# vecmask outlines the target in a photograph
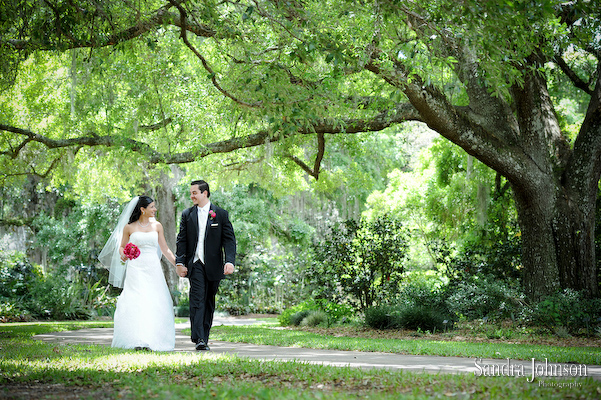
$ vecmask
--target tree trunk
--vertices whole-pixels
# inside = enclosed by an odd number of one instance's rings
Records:
[[[556,254],[556,245],[553,224],[554,194],[553,190],[544,190],[527,192],[514,186],[513,191],[521,231],[522,247],[522,263],[523,267],[522,275],[525,292],[531,299],[537,300],[558,290],[560,281],[558,264]]]
[[[523,253],[522,258],[524,287],[528,296],[535,301],[560,289],[568,288],[584,292],[589,296],[598,296],[596,272],[594,237],[594,217],[596,197],[580,196],[576,193],[571,193],[561,186],[552,187],[548,185],[546,190],[529,191],[530,195],[513,186],[514,195],[521,231]]]
[[[158,212],[157,218],[162,224],[166,241],[168,246],[175,255],[176,248],[176,213],[175,198],[172,189],[179,179],[179,170],[172,168],[174,173],[171,177],[165,174],[161,175],[160,180],[161,184],[156,187],[156,200]],[[173,266],[164,256],[161,261],[165,278],[175,305],[179,296],[178,295],[179,278]]]
[[[557,200],[557,205],[555,209],[554,228],[554,234],[559,270],[560,284],[562,288],[569,288],[580,291],[584,291],[588,296],[598,296],[598,289],[595,256],[595,237],[594,233],[595,227],[596,193],[594,195],[578,196],[566,191]]]

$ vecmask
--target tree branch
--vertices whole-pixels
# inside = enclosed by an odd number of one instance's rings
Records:
[[[313,170],[303,161],[299,158],[293,155],[286,156],[293,161],[298,165],[308,174],[318,180],[320,171],[320,167],[325,151],[325,137],[323,133],[319,133],[317,136],[318,140],[318,149],[315,160]]]
[[[6,219],[0,219],[0,226],[11,227],[9,226],[20,227],[25,226],[30,228],[33,223],[34,218],[8,218]]]
[[[192,24],[186,21],[182,21],[179,14],[168,12],[172,5],[168,4],[155,11],[155,14],[144,20],[140,20],[134,25],[119,32],[104,36],[102,40],[95,38],[91,38],[90,40],[82,41],[69,36],[69,43],[64,44],[66,49],[81,48],[97,48],[115,45],[115,44],[129,41],[155,29],[161,25],[168,24],[176,26],[181,28],[185,26],[186,30],[200,37],[213,37],[217,34],[212,28],[207,25],[201,24]],[[10,39],[0,41],[6,43],[16,50],[24,50],[28,51],[39,50],[55,50],[53,46],[44,42],[36,42],[32,40]],[[108,17],[104,16],[108,22]]]
[[[133,139],[109,135],[101,136],[91,133],[87,136],[65,139],[52,139],[25,129],[6,125],[0,123],[0,131],[10,132],[22,136],[23,140],[16,149],[1,152],[0,155],[16,158],[23,149],[31,142],[39,143],[50,149],[54,149],[84,146],[90,147],[101,146],[126,148],[131,151],[145,155],[150,164],[182,164],[196,161],[212,154],[232,152],[236,150],[258,146],[271,142],[276,142],[292,136],[318,134],[318,154],[315,161],[314,170],[318,172],[325,148],[324,134],[353,134],[372,131],[380,131],[396,124],[407,121],[422,121],[415,109],[409,104],[399,104],[394,112],[384,111],[368,120],[350,119],[335,122],[322,120],[310,126],[301,128],[294,132],[279,135],[265,129],[254,134],[241,137],[235,137],[225,140],[207,144],[200,150],[172,154],[159,152],[146,143],[140,142]]]
[[[575,87],[580,89],[589,95],[593,95],[593,90],[590,88],[588,83],[583,80],[577,75],[575,71],[574,72],[560,55],[556,55],[553,59],[555,62],[569,79],[571,80]]]
[[[171,4],[177,8],[180,14],[181,28],[180,36],[185,45],[192,51],[201,62],[206,71],[207,71],[214,86],[225,96],[231,99],[235,102],[245,107],[254,108],[261,106],[261,102],[249,103],[238,98],[230,93],[221,86],[217,80],[216,74],[202,55],[189,41],[187,37],[187,12],[179,3],[174,0],[169,0]]]

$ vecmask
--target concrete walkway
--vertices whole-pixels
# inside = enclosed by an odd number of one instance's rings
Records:
[[[456,357],[424,356],[369,352],[310,349],[291,347],[283,347],[214,341],[210,341],[211,353],[235,355],[254,359],[284,361],[294,361],[343,367],[369,368],[384,368],[392,370],[400,370],[437,373],[468,373],[480,376],[493,376],[506,375],[531,379],[533,367],[532,361],[489,359],[480,359]],[[36,340],[65,344],[86,344],[111,345],[113,328],[93,328],[81,330],[43,334],[34,336]],[[586,375],[601,382],[601,365],[559,364],[550,359],[546,365],[544,360],[535,360],[535,373],[538,380],[559,374],[552,372],[560,366],[564,375],[577,377]],[[189,323],[176,325],[175,352],[195,352],[202,356],[205,352],[196,352],[188,335],[182,334],[182,329],[189,328]],[[238,325],[262,323],[254,319],[242,319],[230,317],[215,317],[214,326],[225,325]]]

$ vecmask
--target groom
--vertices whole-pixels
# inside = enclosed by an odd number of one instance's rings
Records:
[[[194,206],[183,211],[181,216],[180,229],[177,237],[176,266],[178,274],[189,278],[190,284],[189,300],[190,304],[191,338],[196,345],[196,350],[209,350],[208,341],[215,308],[215,299],[221,279],[234,272],[234,265],[236,250],[236,242],[233,228],[228,216],[228,212],[210,203],[210,191],[208,183],[202,180],[198,180],[191,183],[190,196]]]

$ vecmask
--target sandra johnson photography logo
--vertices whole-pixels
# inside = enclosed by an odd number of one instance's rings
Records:
[[[534,358],[531,359],[531,363],[517,362],[507,358],[505,362],[496,364],[490,363],[483,363],[483,358],[476,358],[474,364],[476,368],[475,376],[497,376],[526,377],[527,382],[533,382],[538,378],[559,378],[588,377],[586,364],[560,363],[555,363],[549,362],[547,358],[539,362]]]

